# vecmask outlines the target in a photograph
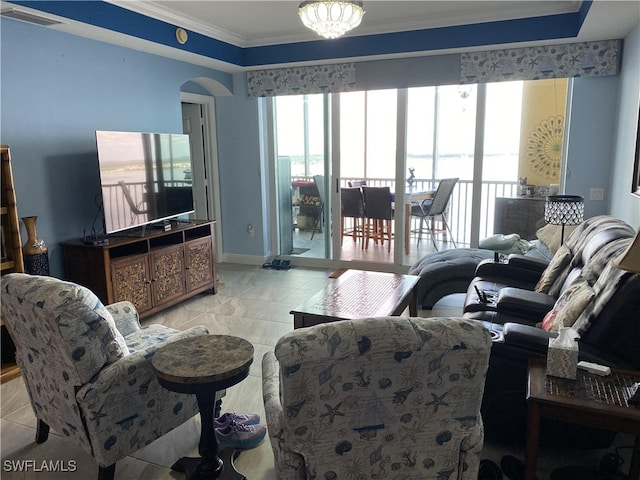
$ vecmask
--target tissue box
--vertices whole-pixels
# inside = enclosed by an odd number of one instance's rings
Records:
[[[555,347],[550,344],[548,349],[547,358],[547,364],[546,373],[549,375],[563,378],[574,379],[576,378],[578,359],[579,354],[578,349],[559,348]]]

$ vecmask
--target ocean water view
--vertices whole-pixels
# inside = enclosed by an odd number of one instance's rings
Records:
[[[483,161],[483,181],[502,182],[513,182],[518,180],[518,153],[506,154],[485,155]],[[473,166],[474,160],[472,155],[460,154],[456,155],[444,155],[439,157],[437,164],[437,179],[456,177],[465,180],[471,181],[473,177]],[[407,174],[405,178],[409,176],[409,168],[413,168],[416,180],[432,180],[432,157],[427,155],[413,155],[406,158]],[[393,181],[395,174],[394,166],[392,162],[381,167],[371,169],[376,171],[377,175],[369,175],[361,170],[359,174],[342,175],[345,178],[385,178]],[[303,156],[292,156],[291,161],[291,177],[305,177],[305,164]],[[321,156],[311,156],[309,166],[309,176],[320,174],[324,173],[323,161]]]

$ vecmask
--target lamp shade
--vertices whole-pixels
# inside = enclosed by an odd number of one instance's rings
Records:
[[[546,197],[544,216],[545,222],[554,225],[577,225],[583,222],[584,216],[584,201],[583,197],[574,195],[555,195]]]
[[[298,10],[299,15],[304,25],[326,38],[338,38],[359,25],[364,14],[363,5],[363,1],[341,0],[343,1],[321,0],[311,0],[300,3]]]
[[[617,268],[636,273],[640,273],[640,231],[639,231],[630,245],[620,256],[613,261],[613,265]]]

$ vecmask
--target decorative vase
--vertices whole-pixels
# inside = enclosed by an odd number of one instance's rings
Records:
[[[44,241],[38,237],[36,228],[37,220],[36,216],[21,218],[24,224],[27,232],[27,240],[23,247],[24,264],[26,273],[37,275],[49,275],[49,264],[48,249]]]

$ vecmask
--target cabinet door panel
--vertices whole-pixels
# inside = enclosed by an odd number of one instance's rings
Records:
[[[186,266],[187,291],[190,291],[213,284],[214,280],[213,271],[214,260],[211,239],[209,237],[187,242],[189,243],[185,244]]]
[[[180,298],[185,292],[184,255],[183,250],[183,245],[175,245],[177,246],[164,248],[150,255],[152,278],[152,287],[154,302],[156,306],[166,302]]]
[[[152,308],[151,293],[151,286],[148,262],[147,256],[136,256],[111,262],[111,274],[114,293],[114,301],[131,301],[139,312],[143,312]]]

